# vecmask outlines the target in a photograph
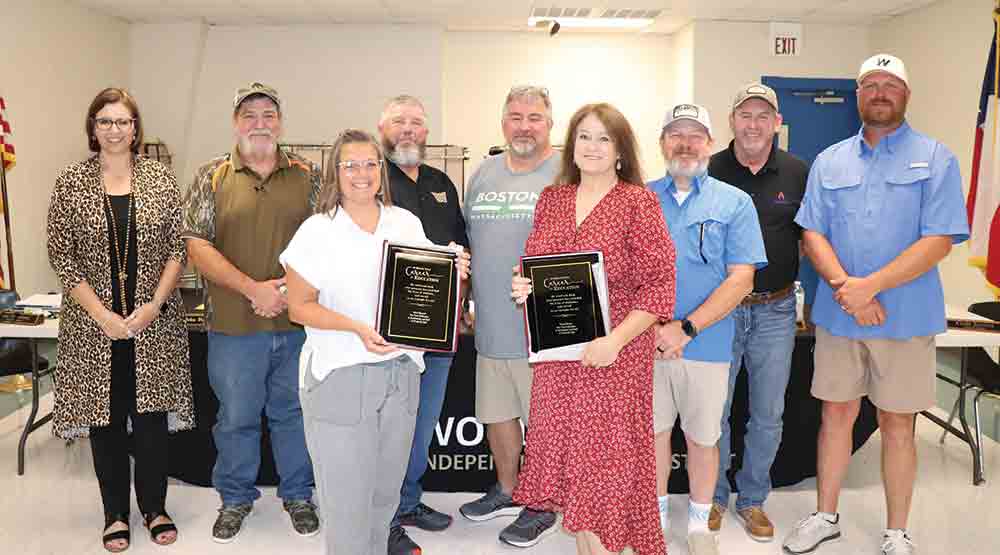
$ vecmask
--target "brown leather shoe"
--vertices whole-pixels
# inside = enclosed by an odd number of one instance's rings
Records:
[[[744,527],[749,536],[753,539],[760,542],[769,542],[773,540],[774,534],[774,528],[772,523],[761,507],[754,506],[737,511],[737,514],[744,523]]]
[[[708,521],[708,527],[711,532],[718,532],[721,528],[721,524],[723,516],[726,510],[726,508],[718,504],[713,502],[710,511]]]

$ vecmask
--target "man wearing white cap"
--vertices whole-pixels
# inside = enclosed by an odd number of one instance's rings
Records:
[[[667,530],[667,485],[672,463],[671,432],[678,415],[687,441],[687,468],[690,484],[688,520],[688,542],[691,555],[717,555],[717,537],[708,530],[708,520],[718,474],[720,423],[727,397],[734,328],[730,313],[752,290],[755,270],[766,265],[765,247],[753,202],[746,193],[706,174],[712,144],[710,119],[704,107],[693,104],[677,104],[666,113],[659,143],[668,168],[666,176],[647,185],[657,194],[676,249],[676,280],[685,286],[678,288],[673,320],[656,325],[657,349],[654,371],[654,431],[656,435],[657,492],[660,505],[661,525]]]
[[[750,538],[764,542],[773,540],[774,528],[763,507],[771,490],[770,470],[782,438],[784,402],[795,341],[796,309],[794,286],[799,267],[801,229],[793,220],[804,196],[809,167],[805,162],[774,145],[774,137],[782,122],[776,93],[768,86],[754,82],[741,86],[734,99],[729,119],[734,138],[729,147],[712,155],[708,169],[709,175],[737,187],[751,196],[760,220],[768,261],[767,267],[755,273],[753,290],[733,312],[735,331],[732,362],[729,373],[729,395],[721,421],[719,481],[716,486],[709,527],[713,532],[720,529],[731,493],[729,476],[731,444],[729,418],[736,379],[744,365],[747,373],[750,418],[743,441],[742,465],[736,470],[733,480],[739,492],[735,504],[736,513]]]
[[[903,61],[881,53],[862,63],[858,78],[858,108],[863,124],[859,133],[826,149],[816,158],[809,177],[806,197],[795,221],[804,228],[803,245],[821,279],[811,317],[816,325],[815,370],[811,393],[824,402],[818,443],[817,512],[802,520],[783,543],[786,553],[810,553],[823,543],[841,538],[837,500],[850,459],[853,426],[859,411],[861,397],[866,395],[877,408],[882,447],[882,471],[888,516],[880,553],[884,555],[913,554],[915,547],[906,532],[916,470],[916,451],[913,436],[914,414],[935,404],[935,335],[946,330],[943,291],[936,265],[950,252],[952,246],[969,238],[957,159],[945,146],[909,127],[904,116],[911,92]]]

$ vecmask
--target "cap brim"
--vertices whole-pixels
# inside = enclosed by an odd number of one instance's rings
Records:
[[[909,90],[909,85],[907,80],[894,73],[880,68],[869,70],[862,74],[857,77],[856,83],[860,86],[861,82],[868,76],[874,73],[878,73],[880,72],[895,77],[904,83],[904,84]]]
[[[751,94],[747,96],[734,105],[732,109],[734,110],[738,108],[747,101],[751,99],[760,99],[764,101],[770,105],[775,111],[778,111],[778,106],[768,98],[764,95]]]
[[[238,98],[233,107],[235,111],[247,98],[254,96],[262,96],[268,98],[280,109],[281,105],[280,100],[273,95],[267,93],[262,91],[253,91]]]

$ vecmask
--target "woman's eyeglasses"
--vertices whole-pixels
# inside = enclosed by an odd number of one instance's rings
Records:
[[[112,126],[116,126],[120,130],[129,130],[133,126],[135,119],[133,118],[121,118],[117,119],[105,118],[94,118],[95,127],[100,130],[105,131],[111,130]]]
[[[369,160],[357,161],[353,160],[340,162],[337,165],[345,171],[349,175],[353,175],[362,171],[371,172],[375,171],[381,168],[382,164],[382,160],[370,159]]]

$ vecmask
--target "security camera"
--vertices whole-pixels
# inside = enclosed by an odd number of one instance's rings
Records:
[[[550,26],[549,33],[550,37],[554,36],[560,32],[561,26],[558,21],[553,20]]]

